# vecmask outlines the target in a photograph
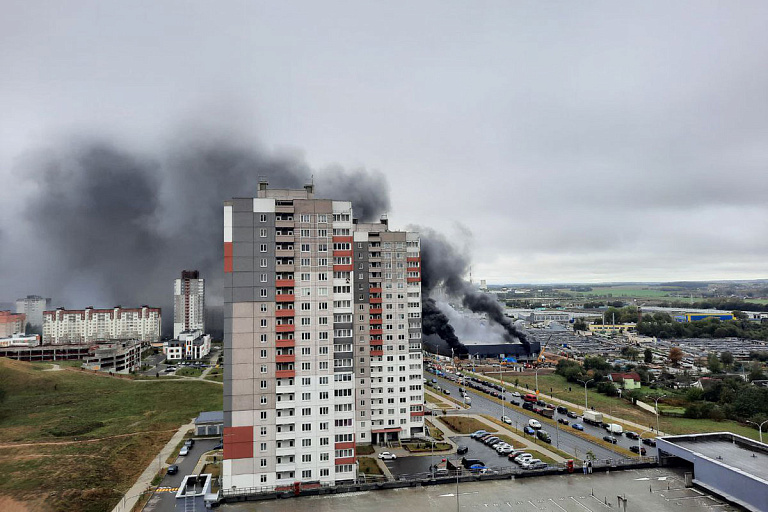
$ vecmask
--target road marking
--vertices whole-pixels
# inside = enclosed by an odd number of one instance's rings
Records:
[[[636,481],[648,481],[651,479],[648,477],[641,477],[643,478],[639,478],[633,479]]]
[[[567,512],[567,510],[559,505],[554,500],[550,498],[549,501],[550,501],[556,506],[564,512]]]
[[[590,512],[593,512],[590,508],[585,505],[577,500],[573,497],[570,498],[576,503],[580,505],[584,508]]]

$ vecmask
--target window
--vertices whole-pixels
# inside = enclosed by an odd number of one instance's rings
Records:
[[[304,311],[310,311],[311,309],[311,303],[301,303],[301,310]]]
[[[312,439],[303,439],[302,441],[302,445],[303,447],[307,447],[311,446],[312,442]]]
[[[301,350],[301,354],[304,355],[310,355],[311,353],[311,348],[309,347],[302,347]]]
[[[267,236],[267,230],[264,228],[260,228],[259,232],[259,236],[262,238],[268,237]]]
[[[268,292],[267,289],[263,288],[261,288],[260,291],[260,297],[265,298],[268,296]]]
[[[260,338],[261,343],[266,343],[267,341],[267,334],[262,334],[261,333]]]
[[[261,365],[260,369],[260,373],[265,374],[266,374],[268,370],[266,365]]]
[[[268,400],[268,397],[265,395],[261,395],[260,398],[260,402],[262,405],[266,405]]]
[[[267,222],[267,215],[265,214],[260,214],[259,220],[262,224],[263,223]]]
[[[310,244],[301,244],[300,247],[301,252],[310,252]]]
[[[300,276],[300,280],[303,281],[310,281],[311,279],[311,274],[309,273],[301,273]]]
[[[261,460],[260,458],[260,466],[262,467],[266,467],[267,465],[267,459],[262,458]]]
[[[310,258],[301,258],[300,261],[300,265],[303,266],[309,266],[311,265],[311,261]]]
[[[266,328],[267,326],[267,319],[260,319],[260,325],[262,328]]]
[[[300,222],[305,223],[311,222],[311,215],[307,214],[301,214],[300,217]]]
[[[302,393],[301,398],[304,401],[309,401],[311,398],[311,393]]]
[[[266,312],[268,308],[267,309],[267,304],[262,303],[260,306],[260,311],[262,312]]]
[[[265,380],[261,380],[260,383],[260,388],[263,389],[267,389],[267,381]]]
[[[263,258],[260,261],[260,267],[265,268],[267,267],[267,259]]]
[[[266,436],[267,434],[267,427],[263,426],[261,427],[260,428],[260,435],[262,436]]]
[[[266,420],[267,418],[267,411],[260,411],[260,419],[262,420]]]
[[[312,430],[312,424],[310,423],[305,423],[303,424],[302,425],[302,429],[300,429],[304,432],[308,432]]]
[[[265,273],[261,273],[260,276],[260,282],[265,283],[267,282],[267,274]]]
[[[326,214],[318,214],[317,222],[320,223],[326,223],[328,222]]]
[[[267,244],[260,244],[260,252],[265,253],[267,252]]]
[[[300,236],[303,237],[310,237],[310,230],[308,229],[301,229],[300,232]]]
[[[311,384],[311,378],[309,377],[302,377],[301,380],[301,385],[304,386],[310,386]]]
[[[301,370],[303,371],[307,371],[311,370],[311,363],[307,362],[302,362],[301,365]]]
[[[307,478],[311,478],[312,472],[311,470],[303,470],[302,473],[302,478],[309,479]]]

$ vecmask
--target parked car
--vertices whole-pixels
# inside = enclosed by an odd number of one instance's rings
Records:
[[[629,431],[627,431],[623,434],[628,438],[636,440],[639,439],[639,434],[635,433],[637,432]]]
[[[178,472],[178,465],[174,464],[172,465],[170,465],[167,469],[167,474],[172,475],[177,474]]]
[[[534,429],[538,429],[542,428],[542,426],[540,422],[534,419],[529,419],[528,425]]]
[[[495,439],[485,444],[489,445],[487,446],[493,447],[495,448],[498,444],[503,443],[503,441],[499,439]]]
[[[525,426],[524,429],[524,433],[527,435],[535,435],[536,430],[529,426]]]
[[[468,469],[474,465],[479,465],[484,466],[484,463],[478,459],[463,458],[462,460],[462,464],[464,468]]]
[[[565,414],[570,418],[575,419],[579,417],[576,413],[572,411],[569,411]]]
[[[483,430],[479,430],[474,432],[469,436],[472,438],[477,438],[488,433],[487,431]]]
[[[508,445],[501,449],[502,450],[497,449],[497,452],[501,455],[508,455],[508,454],[513,452],[514,450],[514,448],[510,445]]]
[[[468,451],[468,447],[466,446],[461,445],[457,447],[457,452],[455,452],[459,455],[466,454]]]
[[[516,449],[518,450],[514,450],[508,454],[507,455],[509,460],[514,461],[514,460],[517,456],[522,454],[525,453],[523,449]]]
[[[521,463],[521,467],[524,469],[532,469],[534,468],[530,467],[538,463],[543,462],[539,459],[533,458],[526,460]]]
[[[558,418],[557,422],[564,425],[568,425],[569,424],[569,420],[565,418]]]
[[[512,424],[512,421],[510,417],[505,415],[501,417],[501,421],[507,424]]]
[[[583,425],[579,423],[573,423],[571,426],[572,428],[577,430],[579,431],[583,431],[584,429]]]
[[[449,389],[445,388],[447,389],[443,389],[443,393],[447,395],[450,395],[451,394]]]
[[[195,440],[193,439],[187,439],[184,444],[186,446],[190,448],[191,448],[194,446],[195,442]]]
[[[538,462],[534,462],[534,463],[530,462],[528,463],[528,467],[524,468],[527,469],[532,470],[545,469],[548,467],[546,463],[539,460]]]
[[[654,447],[656,446],[656,440],[653,438],[643,438],[642,441],[642,443],[649,446]]]
[[[182,446],[182,447],[179,453],[180,456],[187,456],[190,450],[188,446]]]
[[[529,453],[526,452],[519,455],[515,457],[514,462],[521,464],[525,461],[533,459],[533,456]]]
[[[499,438],[496,436],[490,436],[482,440],[487,445],[489,445],[495,441],[499,441]]]
[[[640,447],[636,445],[630,445],[629,450],[635,453],[639,453],[644,456],[647,452],[645,447]]]
[[[395,454],[392,453],[387,451],[386,451],[379,453],[378,458],[382,459],[383,460],[393,460],[397,458]]]
[[[617,438],[613,436],[607,435],[602,437],[602,439],[607,442],[615,444],[617,443]]]

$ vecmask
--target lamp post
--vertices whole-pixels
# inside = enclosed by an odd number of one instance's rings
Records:
[[[659,425],[659,416],[658,401],[663,398],[667,396],[668,395],[661,395],[655,399],[655,408],[656,412],[657,426],[656,430],[657,432],[657,436],[660,432]]]
[[[645,429],[639,434],[638,439],[638,457],[641,457],[642,447],[642,435],[647,432],[651,432],[653,430],[651,429]]]
[[[434,438],[432,438],[431,443],[431,467],[432,479],[434,479],[435,466],[434,463]]]
[[[589,382],[593,382],[594,380],[595,379],[590,379],[586,381],[578,380],[578,382],[584,383],[585,395],[585,410],[588,410],[588,403],[587,386]]]
[[[762,426],[766,423],[768,423],[768,419],[759,424],[758,423],[747,420],[747,423],[754,424],[752,425],[758,426],[759,430],[759,437],[760,443],[763,443],[762,434]]]
[[[538,379],[538,373],[539,369],[538,367],[535,371],[535,393],[538,399],[539,392]]]
[[[505,413],[505,390],[503,387],[501,392],[502,412],[502,421],[505,421],[503,420]]]

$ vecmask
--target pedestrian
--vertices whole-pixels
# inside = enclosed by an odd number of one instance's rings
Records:
[[[583,462],[583,473],[586,474],[587,474],[587,462],[585,462],[587,461]]]
[[[592,474],[593,470],[593,465],[591,460],[589,461],[588,462],[588,474]]]

